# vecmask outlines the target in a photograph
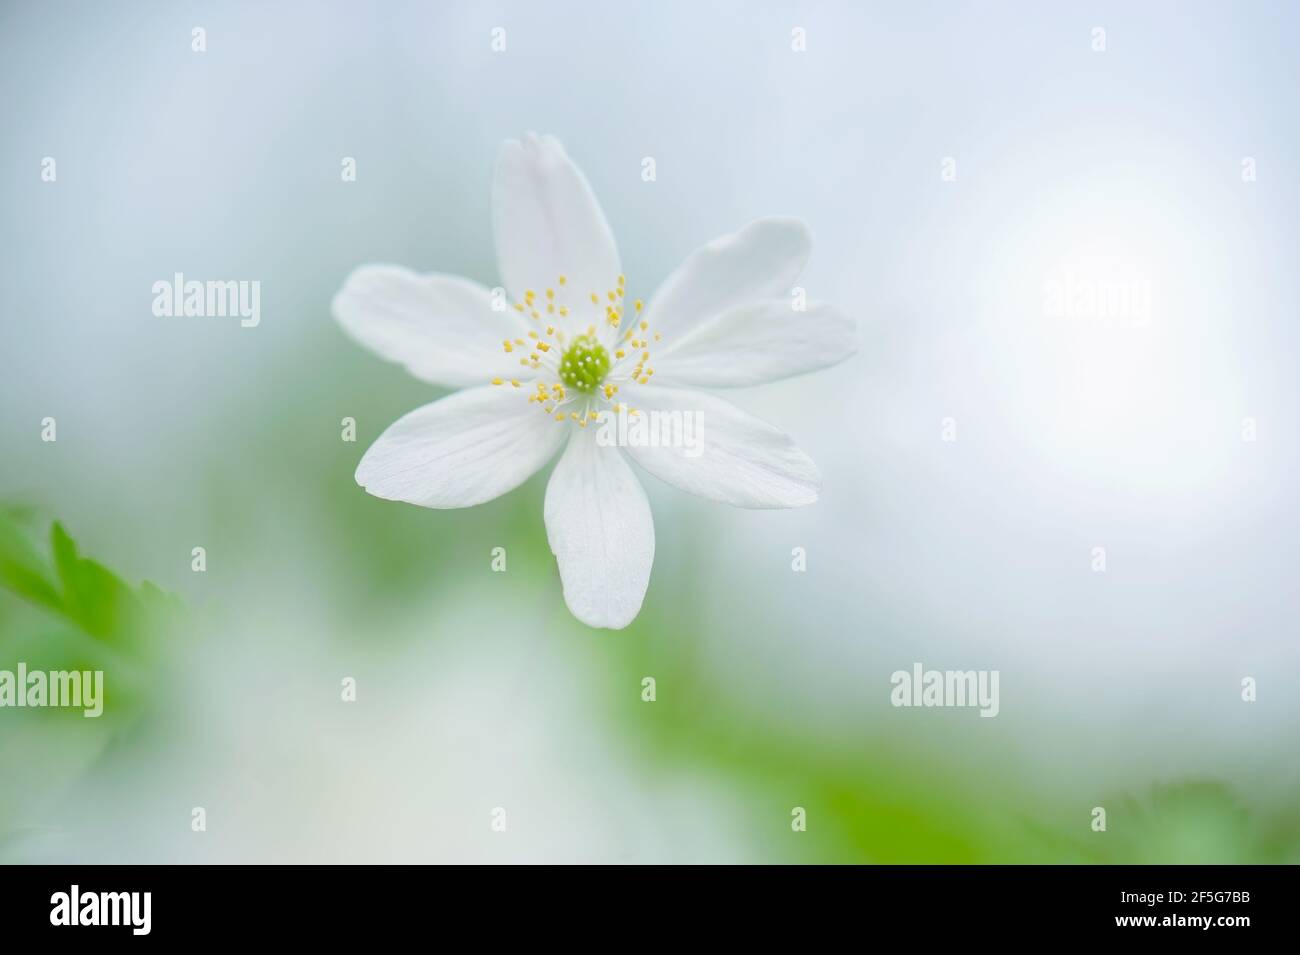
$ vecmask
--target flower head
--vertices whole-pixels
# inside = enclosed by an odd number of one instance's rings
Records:
[[[593,627],[623,628],[639,613],[653,564],[654,528],[646,495],[627,459],[668,483],[707,499],[749,508],[794,507],[815,501],[821,481],[815,465],[783,432],[696,388],[756,385],[835,364],[854,352],[855,323],[828,304],[809,303],[797,311],[789,294],[811,251],[807,228],[795,218],[767,217],[699,248],[644,302],[631,296],[612,233],[586,179],[554,137],[528,136],[501,146],[491,202],[503,296],[464,278],[440,274],[420,275],[396,265],[367,265],[353,272],[333,301],[333,314],[354,339],[428,383],[463,389],[401,417],[368,449],[355,478],[371,495],[434,508],[467,507],[494,499],[520,485],[565,447],[547,485],[544,515],[550,545],[557,558],[566,602],[574,616]],[[685,415],[699,422],[692,442],[662,440]],[[607,424],[617,419],[622,440],[610,442]],[[646,441],[626,439],[645,423]]]

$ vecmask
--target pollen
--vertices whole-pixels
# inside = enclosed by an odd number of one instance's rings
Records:
[[[628,296],[626,276],[618,275],[613,286],[589,293],[591,306],[582,301],[582,293],[572,288],[566,275],[558,275],[549,287],[525,291],[522,302],[513,303],[516,310],[539,320],[534,330],[522,330],[518,338],[501,340],[505,352],[521,351],[520,365],[531,371],[526,382],[516,378],[492,378],[493,385],[522,389],[528,404],[536,404],[551,419],[583,428],[600,419],[597,408],[604,407],[635,416],[640,412],[619,400],[621,384],[648,384],[655,373],[650,364],[649,341],[659,342],[663,337],[643,319],[644,301]],[[608,345],[597,336],[598,329],[615,328]],[[635,308],[634,318],[629,315],[628,302]]]

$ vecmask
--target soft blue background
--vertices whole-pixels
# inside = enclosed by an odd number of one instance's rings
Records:
[[[862,353],[834,371],[733,397],[793,434],[824,471],[824,498],[806,511],[756,515],[709,506],[653,486],[660,547],[647,609],[692,599],[694,662],[771,717],[805,729],[881,726],[922,746],[1013,755],[1037,772],[1076,788],[1198,774],[1231,779],[1254,799],[1297,784],[1297,377],[1300,227],[1297,8],[1289,3],[128,3],[6,4],[0,14],[0,243],[0,495],[38,502],[132,577],[152,576],[200,605],[233,598],[318,614],[291,642],[313,654],[330,631],[363,625],[322,594],[342,585],[293,556],[309,552],[329,569],[366,528],[334,529],[295,488],[295,472],[349,491],[351,458],[338,461],[337,420],[358,414],[362,445],[430,392],[350,345],[328,316],[328,300],[354,265],[384,260],[496,282],[488,211],[491,167],[499,141],[531,128],[556,133],[589,177],[618,236],[632,294],[647,294],[691,249],[764,213],[804,216],[816,242],[805,286],[862,319]],[[996,721],[904,722],[887,705],[886,674],[918,660],[935,667],[1002,670],[1002,714]],[[1041,286],[1058,266],[1101,263],[1153,283],[1153,316],[1143,328],[1046,316]],[[150,286],[173,274],[262,281],[262,324],[153,318]],[[218,540],[240,522],[259,527],[260,546],[220,562],[221,596],[200,588],[187,566],[192,542]],[[526,617],[511,591],[494,594],[495,613]],[[808,548],[810,573],[791,577],[790,547]],[[38,441],[43,416],[59,418],[58,445]],[[1258,678],[1260,702],[1240,703],[1239,680]],[[540,498],[509,512],[541,527]],[[263,659],[270,637],[250,641],[241,667]],[[357,157],[359,181],[340,183],[340,157]],[[39,181],[43,156],[58,159],[58,184]],[[190,52],[190,27],[207,28],[207,53]],[[1108,573],[1090,572],[1092,547],[1107,547]],[[555,610],[558,583],[526,598]],[[958,441],[940,441],[942,418],[957,419]],[[495,26],[507,29],[507,53],[488,47]],[[790,51],[794,26],[807,29],[807,52]],[[656,158],[658,181],[641,181],[643,156]],[[942,158],[957,159],[957,182],[941,181]],[[1240,440],[1244,417],[1257,419],[1258,441]],[[1241,181],[1245,156],[1256,158],[1258,182]],[[1106,52],[1090,49],[1096,26],[1106,29]]]

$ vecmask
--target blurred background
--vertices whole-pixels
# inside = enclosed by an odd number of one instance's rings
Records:
[[[1296,8],[1283,2],[1037,4],[786,2],[138,2],[111,6],[87,1],[0,6],[0,242],[0,667],[103,667],[109,702],[99,721],[64,710],[0,710],[0,859],[7,861],[1300,862],[1300,643],[1296,636],[1299,197]],[[821,501],[793,512],[747,512],[696,501],[644,476],[656,517],[657,558],[642,615],[624,632],[590,631],[567,614],[541,518],[546,471],[516,492],[470,511],[435,512],[367,497],[351,477],[361,454],[390,422],[440,393],[354,346],[329,316],[329,300],[355,265],[385,261],[497,283],[489,215],[491,170],[500,141],[531,129],[555,133],[588,176],[618,237],[631,293],[645,298],[689,251],[763,214],[801,215],[815,236],[804,287],[861,319],[861,353],[835,370],[726,396],[792,434],[825,476]],[[891,707],[889,675],[918,661],[929,668],[1000,670],[1001,714]],[[262,320],[154,317],[152,284],[179,272],[190,278],[260,280]],[[56,519],[94,566],[51,553]],[[508,572],[491,572],[492,548],[507,548]],[[807,549],[807,572],[791,572],[793,547]],[[342,157],[356,158],[357,181],[341,182]],[[342,418],[356,418],[357,442],[340,440]],[[1093,807],[1107,809],[1107,832],[1091,831]],[[43,418],[57,419],[57,442],[41,441]]]

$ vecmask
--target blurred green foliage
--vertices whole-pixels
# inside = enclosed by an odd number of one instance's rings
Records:
[[[146,652],[150,638],[166,620],[174,621],[182,611],[181,601],[147,581],[134,588],[98,561],[80,555],[76,543],[57,520],[51,525],[48,558],[42,555],[21,524],[25,511],[12,508],[0,511],[0,586],[25,602],[52,613],[82,633],[112,649],[138,657]]]
[[[11,822],[26,818],[32,806],[57,795],[48,785],[60,778],[71,779],[88,770],[114,739],[131,730],[154,696],[156,670],[166,641],[186,617],[179,599],[146,582],[135,588],[98,561],[80,555],[76,542],[57,520],[50,528],[48,552],[41,551],[30,528],[36,518],[28,508],[0,507],[0,669],[15,670],[20,661],[33,670],[104,671],[103,712],[97,719],[86,720],[81,709],[29,708],[0,712],[0,857],[17,852],[31,827]]]

